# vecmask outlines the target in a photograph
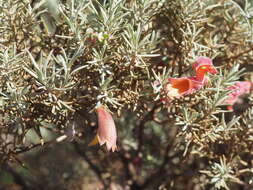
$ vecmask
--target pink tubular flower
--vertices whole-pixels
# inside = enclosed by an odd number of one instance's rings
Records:
[[[244,94],[249,94],[250,92],[250,88],[251,90],[252,83],[247,81],[243,81],[239,82],[236,82],[234,85],[227,88],[228,90],[232,90],[232,92],[227,96],[229,97],[225,100],[225,104],[229,105],[228,108],[229,110],[233,110],[233,105],[237,102],[238,102],[240,96]]]
[[[98,143],[99,143],[101,147],[104,144],[106,144],[107,150],[112,150],[113,153],[117,148],[116,144],[117,136],[115,124],[113,119],[111,115],[104,107],[105,106],[100,105],[96,110],[98,117],[98,131],[96,136],[90,144],[90,145],[94,145]]]

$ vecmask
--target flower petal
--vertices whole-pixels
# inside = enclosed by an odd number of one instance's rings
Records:
[[[177,89],[180,95],[183,95],[191,93],[194,89],[194,84],[192,80],[186,77],[181,77],[183,78],[170,78],[168,79],[170,84],[173,86],[171,87]]]
[[[197,59],[196,61],[193,65],[193,67],[195,71],[200,67],[203,66],[213,66],[213,63],[211,59],[207,57],[202,56],[198,58]]]
[[[98,135],[96,135],[93,139],[88,145],[89,146],[93,146],[99,144],[99,142]]]

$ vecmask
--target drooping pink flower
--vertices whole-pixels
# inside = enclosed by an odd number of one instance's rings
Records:
[[[252,83],[248,81],[239,81],[241,82],[236,82],[234,85],[227,88],[228,90],[232,90],[232,92],[227,96],[229,97],[225,100],[225,104],[229,105],[228,108],[229,110],[233,110],[233,105],[237,102],[238,102],[240,96],[244,94],[249,94],[250,92],[250,88],[251,90]]]
[[[115,124],[113,119],[110,113],[103,107],[105,106],[99,105],[96,110],[98,118],[98,129],[96,137],[93,140],[90,144],[90,145],[94,145],[98,143],[99,143],[101,147],[102,145],[106,144],[107,150],[112,150],[113,153],[117,148],[116,143],[117,138],[117,134]]]

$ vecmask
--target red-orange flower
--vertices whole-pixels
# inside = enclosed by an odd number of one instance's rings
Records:
[[[90,144],[90,145],[94,145],[98,143],[99,143],[101,147],[102,145],[106,144],[107,150],[112,150],[113,153],[115,151],[117,147],[116,144],[117,136],[115,124],[113,119],[111,115],[104,107],[105,106],[99,105],[96,110],[98,117],[98,129],[96,137],[93,140]]]

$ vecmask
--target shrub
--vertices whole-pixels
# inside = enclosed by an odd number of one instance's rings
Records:
[[[224,189],[252,188],[252,144],[253,140],[252,121],[252,95],[240,96],[232,111],[228,110],[225,103],[232,86],[238,81],[252,81],[252,23],[253,5],[250,1],[150,0],[72,0],[53,1],[6,0],[1,2],[0,11],[0,34],[0,160],[3,165],[15,161],[23,163],[21,155],[38,147],[45,147],[65,141],[72,145],[85,160],[106,189],[114,183],[118,184],[124,189]],[[191,65],[201,56],[209,57],[218,71],[217,75],[210,76],[201,88],[193,92],[165,101],[167,94],[165,87],[169,78],[179,78],[185,76],[195,76]],[[87,146],[96,133],[97,124],[96,105],[103,105],[107,112],[112,114],[115,120],[118,136],[117,143],[118,151],[108,154],[104,147],[93,147]]]

